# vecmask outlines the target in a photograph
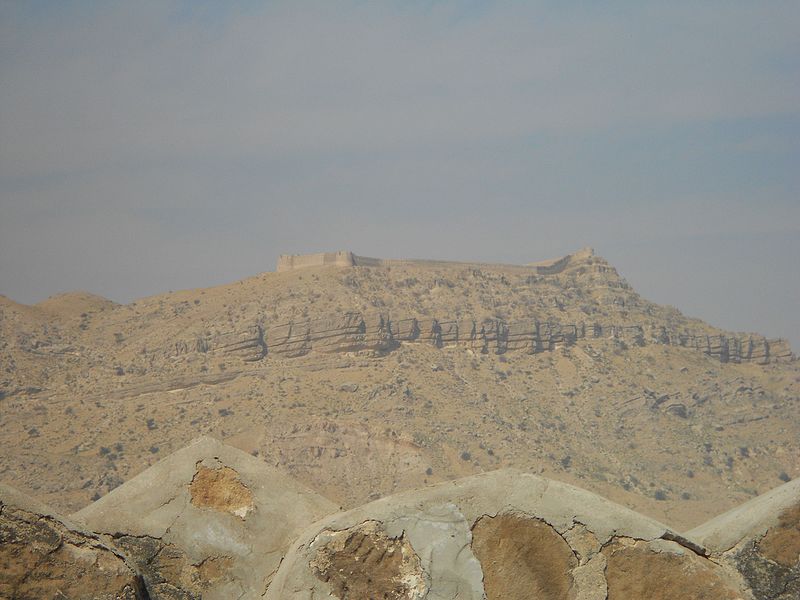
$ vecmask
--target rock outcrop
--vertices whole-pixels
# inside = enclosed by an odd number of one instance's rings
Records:
[[[692,349],[724,362],[764,364],[791,361],[794,357],[787,342],[780,339],[768,339],[760,335],[732,334],[708,335],[681,329],[630,324],[540,322],[534,319],[526,322],[511,322],[488,318],[480,320],[465,318],[456,319],[422,318],[375,313],[347,312],[339,316],[300,320],[262,328],[260,324],[254,324],[241,332],[199,337],[194,343],[185,341],[176,343],[176,352],[181,355],[193,347],[200,352],[215,352],[237,356],[248,362],[260,360],[269,354],[288,357],[302,356],[312,351],[322,352],[389,351],[403,343],[421,343],[437,347],[458,346],[482,353],[501,354],[514,351],[535,354],[573,345],[587,339],[609,339],[628,346],[667,345]]]
[[[205,333],[197,337],[192,345],[185,340],[176,342],[176,355],[184,354],[192,350],[203,353],[213,350],[221,354],[236,356],[247,362],[254,362],[260,360],[265,356],[267,351],[262,327],[257,323],[240,331],[234,331],[219,333]]]
[[[10,488],[0,485],[0,597],[12,600],[54,599],[71,600],[144,600],[148,598],[142,582],[135,569],[123,557],[118,550],[101,542],[96,535],[76,526],[35,501]]]
[[[335,505],[252,456],[210,438],[201,438],[171,455],[74,515],[74,519],[102,535],[129,555],[142,574],[151,599],[202,598],[207,600],[256,597],[265,589],[289,545],[303,527],[321,517],[337,510]]]
[[[574,343],[581,338],[611,338],[631,345],[662,344],[696,349],[723,362],[751,362],[762,364],[791,360],[793,356],[787,341],[779,339],[767,339],[763,336],[693,331],[685,327],[638,323],[557,322],[552,319],[508,322],[492,319],[453,318],[443,315],[433,318],[417,318],[411,315],[382,315],[368,324],[365,317],[353,311],[341,315],[268,326],[264,341],[270,352],[292,356],[304,354],[312,349],[320,351],[387,349],[394,343],[420,341],[438,346],[459,344],[483,352],[525,351],[535,353]],[[283,272],[301,268],[330,266],[343,267],[418,267],[452,269],[496,269],[505,273],[526,274],[530,285],[555,280],[553,276],[597,274],[605,285],[628,287],[608,263],[595,255],[590,247],[560,258],[522,265],[457,262],[429,260],[383,259],[358,256],[348,251],[302,255],[281,255],[276,270]]]

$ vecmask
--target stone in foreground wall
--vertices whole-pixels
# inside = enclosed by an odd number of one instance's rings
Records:
[[[79,600],[254,600],[362,599],[421,600],[444,598],[475,600],[796,600],[800,597],[800,480],[787,483],[683,535],[658,522],[577,487],[513,470],[495,471],[386,497],[346,512],[249,455],[208,438],[200,438],[76,514],[97,531],[71,523],[10,488],[0,486],[0,598],[27,600],[45,598]]]
[[[13,489],[0,485],[0,597],[12,600],[54,599],[67,600],[144,600],[148,597],[136,572],[116,550],[100,542],[94,534],[80,529],[31,499]]]

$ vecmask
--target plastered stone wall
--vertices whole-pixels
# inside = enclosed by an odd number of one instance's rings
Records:
[[[730,600],[752,598],[736,571],[709,560],[704,549],[663,525],[593,494],[562,483],[510,470],[488,473],[393,496],[324,519],[307,528],[287,554],[264,598],[271,600],[354,600],[364,598],[399,600],[447,599],[470,600],[627,600]]]
[[[337,510],[337,506],[255,457],[210,438],[199,438],[184,448],[170,455],[72,516],[75,521],[99,534],[127,554],[140,571],[151,600],[196,600],[253,600],[265,589],[290,543],[307,524]]]
[[[43,598],[109,600],[194,600],[198,599],[355,600],[370,598],[389,600],[641,600],[796,600],[800,593],[800,481],[789,482],[682,535],[665,525],[578,487],[511,469],[495,471],[389,496],[346,512],[253,457],[208,438],[200,438],[66,520],[9,487],[0,486],[0,597],[12,599]]]

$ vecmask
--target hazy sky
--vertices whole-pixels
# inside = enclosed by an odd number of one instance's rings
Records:
[[[277,254],[347,249],[366,255],[513,262],[540,260],[592,245],[645,296],[722,327],[787,337],[800,349],[800,1],[645,2],[384,2],[18,1],[0,0],[0,293],[28,304],[65,290],[86,289],[120,301],[173,289],[213,285],[273,269]]]

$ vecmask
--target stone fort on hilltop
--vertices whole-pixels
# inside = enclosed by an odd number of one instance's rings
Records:
[[[350,251],[343,251],[293,255],[280,255],[277,264],[277,272],[283,272],[304,268],[325,266],[348,267],[362,266],[367,267],[390,266],[451,266],[498,267],[509,269],[530,271],[540,274],[557,274],[574,262],[594,256],[594,250],[587,247],[568,255],[555,259],[520,265],[501,264],[491,263],[446,261],[425,259],[385,259],[360,256]]]
[[[220,349],[227,353],[239,354],[247,361],[262,360],[268,353],[290,357],[302,356],[313,350],[323,352],[344,352],[365,350],[388,351],[403,343],[422,343],[437,347],[460,346],[482,353],[500,354],[516,350],[534,354],[576,344],[581,340],[607,338],[635,346],[655,344],[692,348],[723,362],[751,362],[759,364],[791,361],[795,359],[787,340],[769,339],[761,335],[710,331],[670,322],[620,320],[616,322],[538,320],[534,318],[511,322],[502,319],[452,315],[420,316],[409,314],[363,314],[356,310],[341,313],[252,328],[213,339],[201,339],[195,342],[181,341],[180,353],[195,345],[204,351]],[[278,273],[313,267],[414,267],[494,269],[526,275],[555,276],[577,270],[616,276],[616,270],[588,247],[559,258],[520,265],[414,259],[384,259],[359,256],[350,251],[280,256],[277,263]]]

